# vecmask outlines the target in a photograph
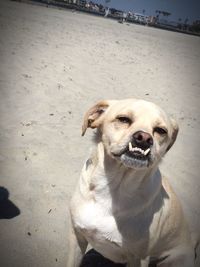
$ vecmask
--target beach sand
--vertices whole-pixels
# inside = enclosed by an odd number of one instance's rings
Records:
[[[117,99],[133,97],[142,98],[156,103],[178,120],[180,128],[178,139],[161,164],[161,170],[170,180],[175,190],[181,199],[192,229],[200,232],[200,207],[199,203],[200,181],[199,173],[200,143],[200,118],[199,114],[200,84],[200,38],[188,35],[132,24],[120,24],[113,20],[70,11],[2,0],[0,4],[0,58],[1,62],[0,73],[0,114],[1,118],[0,143],[0,197],[9,208],[6,212],[0,209],[0,259],[2,267],[45,267],[66,266],[67,250],[67,206],[79,176],[83,163],[87,156],[91,142],[92,131],[88,130],[85,137],[81,137],[82,118],[86,110],[97,101],[103,99]]]

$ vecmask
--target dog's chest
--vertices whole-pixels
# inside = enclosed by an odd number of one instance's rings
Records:
[[[129,187],[124,191],[121,184],[120,188],[113,185],[112,189],[107,185],[107,179],[105,175],[103,175],[96,177],[93,173],[92,181],[95,181],[94,186],[87,186],[89,185],[93,185],[88,178],[88,169],[87,172],[87,176],[83,171],[77,195],[74,199],[73,220],[76,227],[85,237],[92,246],[109,259],[111,254],[116,255],[120,255],[120,259],[123,259],[125,254],[130,250],[131,252],[138,251],[145,255],[148,249],[149,231],[153,218],[151,209],[148,209],[144,212],[139,212],[145,201],[140,194],[128,194]],[[121,260],[116,259],[116,261],[121,262]],[[78,210],[76,207],[78,202]]]
[[[116,243],[120,246],[122,242],[122,238],[118,230],[116,222],[111,212],[110,211],[110,206],[108,201],[105,201],[105,206],[100,203],[91,200],[84,203],[83,203],[81,208],[79,210],[78,214],[74,215],[76,216],[76,226],[83,232],[87,239],[93,240],[94,241],[95,239],[107,242],[107,241],[111,242]]]
[[[119,254],[121,259],[123,259],[126,250],[131,248],[132,251],[139,247],[143,248],[143,244],[146,243],[146,232],[144,228],[146,227],[145,222],[141,225],[141,218],[135,216],[131,217],[129,213],[129,219],[125,216],[118,217],[112,214],[112,203],[105,200],[103,204],[91,200],[86,202],[85,202],[79,210],[79,213],[75,215],[76,217],[75,219],[76,225],[83,234],[90,244],[105,256],[108,254],[105,254],[109,251],[109,257],[112,253],[114,255]]]

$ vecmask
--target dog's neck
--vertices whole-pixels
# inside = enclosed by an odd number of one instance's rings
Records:
[[[157,165],[147,169],[134,169],[126,167],[116,160],[110,157],[105,150],[105,149],[101,141],[97,146],[98,170],[102,173],[101,177],[105,177],[106,181],[104,181],[105,186],[109,186],[109,190],[114,192],[118,191],[122,192],[126,192],[125,197],[135,197],[137,193],[144,195],[145,199],[147,202],[154,198],[157,193],[160,189],[162,184],[161,181],[161,175]]]

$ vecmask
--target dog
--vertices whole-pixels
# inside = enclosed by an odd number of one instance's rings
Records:
[[[85,115],[82,130],[83,136],[88,128],[96,129],[96,133],[94,138],[95,146],[82,169],[80,180],[70,204],[71,225],[69,239],[69,253],[67,267],[78,267],[86,250],[88,243],[105,257],[117,263],[125,263],[129,267],[147,267],[151,261],[156,261],[158,267],[194,267],[194,251],[189,229],[184,216],[181,205],[169,182],[160,172],[158,167],[159,163],[175,142],[179,129],[175,120],[171,118],[159,107],[153,103],[138,99],[127,99],[123,100],[111,100],[101,101],[89,109]]]

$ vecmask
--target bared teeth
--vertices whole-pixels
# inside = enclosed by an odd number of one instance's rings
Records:
[[[129,142],[128,149],[129,147],[129,151],[134,152],[136,151],[141,153],[142,154],[146,156],[150,151],[150,148],[146,149],[145,151],[142,149],[138,147],[133,147],[131,142]]]
[[[129,151],[132,151],[133,148],[131,142],[129,142]]]
[[[144,153],[145,156],[150,152],[150,148],[149,148],[145,150]]]

